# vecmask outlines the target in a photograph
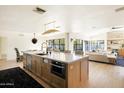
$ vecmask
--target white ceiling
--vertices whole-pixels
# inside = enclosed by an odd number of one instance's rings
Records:
[[[124,25],[124,11],[119,12],[115,12],[115,9],[123,6],[105,5],[98,5],[100,6],[94,5],[86,5],[78,6],[74,5],[67,6],[43,5],[38,6],[47,11],[47,12],[43,14],[39,14],[32,11],[36,6],[26,5],[17,5],[19,6],[9,5],[10,6],[1,5],[0,8],[0,31],[12,31],[25,32],[29,33],[38,32],[40,33],[44,31],[44,24],[55,20],[57,25],[60,26],[62,31],[71,32],[76,32],[84,34],[93,33],[95,33],[101,31],[101,29],[109,28],[113,26]]]

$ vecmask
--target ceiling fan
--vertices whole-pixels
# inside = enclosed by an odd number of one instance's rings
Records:
[[[37,7],[34,9],[32,10],[37,13],[42,14],[46,12],[47,11],[39,7]]]

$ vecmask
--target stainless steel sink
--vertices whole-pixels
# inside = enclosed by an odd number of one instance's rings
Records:
[[[38,55],[46,55],[48,54],[40,53],[35,54]]]

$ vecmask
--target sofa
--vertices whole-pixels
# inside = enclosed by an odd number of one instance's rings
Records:
[[[109,59],[108,59],[107,55],[98,53],[96,52],[88,52],[90,53],[86,53],[86,55],[89,55],[89,60],[93,61],[104,62],[109,63]]]

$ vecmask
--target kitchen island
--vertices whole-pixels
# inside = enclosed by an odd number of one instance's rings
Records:
[[[52,54],[45,54],[41,52],[43,51],[26,51],[24,52],[23,53],[24,58],[23,65],[24,63],[24,68],[29,71],[33,74],[35,75],[45,82],[49,85],[53,87],[65,88],[70,87],[76,87],[74,88],[81,87],[85,87],[86,84],[88,80],[89,67],[88,56],[86,55],[80,56],[82,55],[77,55],[69,53],[55,52],[50,53]]]

